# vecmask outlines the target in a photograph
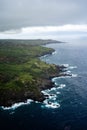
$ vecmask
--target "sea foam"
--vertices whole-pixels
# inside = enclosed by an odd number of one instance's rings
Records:
[[[57,54],[57,51],[54,51],[52,54],[52,55]]]
[[[77,74],[72,74],[71,78],[72,77],[77,77],[79,75]]]
[[[51,104],[46,104],[45,107],[50,108],[59,108],[60,106],[60,104],[58,103],[49,103]]]
[[[14,110],[19,107],[23,105],[26,105],[31,103],[32,102],[34,101],[30,99],[26,99],[28,100],[25,102],[21,102],[13,104],[11,107],[6,107],[2,106],[1,108],[4,110],[10,110],[10,109]]]
[[[76,69],[78,67],[76,66],[69,66],[68,69]]]
[[[69,66],[69,64],[62,64],[64,67],[68,68]]]
[[[57,86],[57,89],[62,89],[66,87],[66,84],[60,84],[58,88]]]
[[[59,108],[60,106],[60,104],[59,103],[55,101],[56,99],[55,100],[53,99],[55,102],[50,101],[47,99],[45,100],[44,101],[42,106],[41,104],[41,107],[54,108]]]

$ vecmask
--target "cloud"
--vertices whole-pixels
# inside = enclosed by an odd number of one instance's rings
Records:
[[[86,4],[87,6],[87,0],[0,0],[0,31],[5,31],[11,29],[19,29],[23,27],[32,26],[58,26],[68,24],[87,24],[87,19],[86,15],[87,9]]]
[[[87,24],[83,25],[76,25],[68,24],[70,25],[56,26],[42,26],[36,27],[38,26],[32,27],[28,27],[22,28],[18,30],[12,30],[1,32],[0,33],[0,39],[33,39],[31,38],[36,39],[41,38],[45,39],[46,37],[46,39],[50,38],[52,39],[56,39],[61,37],[62,38],[68,37],[87,36]]]
[[[85,32],[83,31],[87,32],[87,25],[74,25],[68,24],[70,25],[56,26],[48,26],[42,27],[44,26],[40,27],[32,27],[22,28],[22,32],[27,33],[27,32],[30,33],[28,32],[33,33],[37,32],[35,33],[40,32],[38,33],[43,32],[49,32],[62,31],[81,31]]]

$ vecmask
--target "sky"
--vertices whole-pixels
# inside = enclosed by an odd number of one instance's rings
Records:
[[[27,35],[23,38],[26,38],[31,35],[33,35],[32,36],[36,34],[36,36],[42,33],[47,36],[48,32],[52,34],[49,35],[51,35],[56,33],[61,34],[62,31],[62,35],[66,30],[67,33],[71,32],[73,33],[74,31],[77,35],[78,31],[81,35],[81,33],[86,33],[87,31],[87,18],[86,14],[87,10],[87,0],[0,0],[0,38],[13,38],[22,37],[25,35]]]

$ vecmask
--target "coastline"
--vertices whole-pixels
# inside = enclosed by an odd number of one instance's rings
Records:
[[[42,64],[48,68],[44,68],[46,72],[42,72],[44,73],[40,76],[43,76],[35,79],[33,80],[36,80],[32,83],[34,83],[34,87],[36,85],[38,89],[36,90],[38,93],[35,92],[35,90],[33,91],[28,90],[30,91],[27,90],[29,89],[23,88],[21,91],[17,92],[16,91],[16,96],[13,92],[14,96],[10,99],[9,98],[7,99],[1,101],[3,102],[0,102],[0,106],[7,107],[9,107],[16,103],[18,103],[22,102],[26,103],[27,100],[30,99],[35,101],[42,102],[48,97],[41,93],[42,89],[43,90],[51,88],[55,85],[54,84],[52,81],[52,78],[62,76],[66,76],[66,75],[62,73],[61,75],[61,72],[63,72],[65,67],[63,66],[56,65],[52,64],[48,64],[40,60],[37,60],[35,59],[34,63],[37,63],[36,68],[37,66],[40,70],[39,66],[40,68],[40,64]],[[52,49],[46,52],[46,50],[44,53],[40,54],[37,56],[35,57],[47,55],[50,54],[52,54],[54,51],[54,49]],[[9,96],[11,92],[9,92],[8,95]],[[48,44],[50,43],[45,43]],[[25,84],[24,85],[26,88]],[[42,69],[43,71],[43,68]]]
[[[36,97],[33,96],[35,95],[30,96],[30,98],[19,99],[21,100],[19,101],[15,101],[13,104],[11,100],[10,105],[8,103],[1,106],[0,106],[3,110],[7,110],[11,109],[14,110],[19,107],[23,105],[27,105],[33,103],[31,102],[40,103],[44,103],[47,98],[48,100],[49,96],[50,95],[45,95],[43,92],[44,90],[51,89],[55,87],[55,83],[52,79],[56,78],[54,77],[68,76],[68,75],[61,74],[60,76],[60,74],[64,68],[67,68],[63,66],[60,66],[60,67],[56,65],[58,68],[59,74],[57,73],[53,74],[55,75],[50,75],[50,77],[46,79],[44,79],[42,80],[40,86],[42,83],[42,87],[41,85],[40,88],[41,97],[36,98]],[[53,104],[55,105],[54,108],[60,107],[56,105],[59,105],[57,104]],[[48,103],[48,106],[52,105]],[[60,68],[60,72],[59,70]]]

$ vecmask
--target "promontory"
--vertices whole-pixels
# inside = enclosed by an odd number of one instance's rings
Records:
[[[51,78],[57,76],[59,76],[61,71],[62,71],[63,68],[64,67],[53,64],[49,64],[40,60],[40,57],[47,54],[52,54],[55,50],[51,48],[46,48],[45,46],[41,46],[43,45],[51,43],[60,43],[59,41],[51,40],[43,40],[37,39],[39,40],[0,40],[0,106],[10,106],[15,103],[18,102],[24,101],[24,102],[28,99],[32,99],[36,101],[36,100],[41,102],[42,101],[45,99],[44,95],[40,91],[49,88],[51,88],[53,85],[52,81],[51,83]]]

